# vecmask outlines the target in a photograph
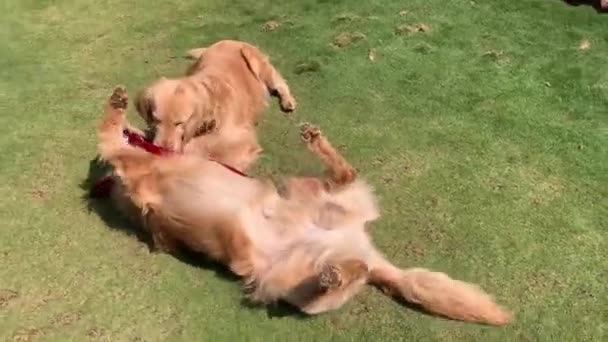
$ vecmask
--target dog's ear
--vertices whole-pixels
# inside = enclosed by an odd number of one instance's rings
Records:
[[[136,110],[143,119],[149,124],[153,123],[154,121],[153,113],[155,112],[155,106],[153,97],[150,88],[146,88],[137,94],[134,102]]]
[[[264,71],[263,69],[267,62],[261,52],[257,48],[250,46],[243,46],[240,51],[241,55],[244,59],[249,69],[257,79],[261,80],[261,76]]]

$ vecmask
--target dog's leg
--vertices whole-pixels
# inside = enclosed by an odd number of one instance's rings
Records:
[[[263,75],[263,80],[268,88],[274,93],[277,94],[280,100],[280,107],[283,112],[291,112],[295,110],[297,106],[297,103],[295,99],[292,95],[288,86],[286,82],[281,75],[271,64],[267,62],[268,63],[267,67],[268,75]]]
[[[366,277],[368,272],[367,266],[363,261],[356,259],[349,259],[334,264],[330,263],[323,266],[318,276],[319,278],[319,285],[321,289],[326,291],[337,290],[348,286],[358,279]]]
[[[259,51],[256,47],[250,45],[246,45],[241,48],[241,53],[248,65],[250,69],[256,76],[260,80],[261,80],[272,93],[279,96],[281,108],[284,112],[291,112],[296,109],[297,103],[295,99],[292,95],[286,82],[280,74],[269,61],[267,57]]]
[[[101,158],[107,160],[124,149],[123,130],[128,124],[125,114],[128,103],[128,94],[124,87],[119,86],[115,88],[105,107],[105,115],[103,120],[99,123],[98,127],[99,149]]]
[[[301,137],[311,151],[318,156],[328,169],[333,185],[342,186],[348,185],[354,181],[356,177],[356,172],[352,166],[337,152],[318,128],[304,123],[301,128]]]
[[[177,242],[173,239],[163,232],[162,226],[162,222],[160,222],[158,217],[155,217],[152,212],[145,213],[144,220],[146,229],[148,230],[152,237],[153,246],[153,250],[168,254],[175,254],[178,250]]]
[[[316,283],[311,284],[310,280],[304,284],[310,284],[306,286],[300,285],[294,288],[287,296],[287,301],[297,306],[304,312],[308,314],[317,314],[339,308],[362,288],[366,281],[368,273],[368,269],[365,263],[356,259],[349,259],[341,261],[325,263],[320,268],[316,276],[312,278]]]
[[[256,272],[257,265],[254,257],[252,244],[249,238],[244,234],[240,224],[236,221],[230,223],[228,235],[227,234],[228,240],[226,245],[227,251],[227,255],[229,259],[228,266],[232,272],[241,277],[247,278]]]
[[[142,137],[147,138],[150,134],[150,133],[140,129],[136,127],[129,124],[127,124],[126,127],[126,129],[133,133],[135,133],[141,136]]]
[[[160,230],[152,230],[152,235],[154,246],[154,250],[162,252],[168,254],[175,254],[178,250],[176,241],[170,238]]]

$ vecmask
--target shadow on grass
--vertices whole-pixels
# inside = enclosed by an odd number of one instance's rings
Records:
[[[257,310],[265,310],[268,318],[287,318],[285,317],[300,319],[306,319],[311,317],[301,311],[295,307],[283,301],[271,304],[265,305],[253,303],[245,298],[241,300],[241,305],[247,308]]]
[[[108,227],[118,230],[128,235],[136,237],[140,241],[145,243],[151,249],[152,243],[150,236],[144,233],[143,230],[124,216],[112,205],[108,199],[94,197],[92,190],[97,182],[105,176],[109,174],[110,168],[97,157],[89,161],[89,168],[87,176],[80,186],[83,191],[82,199],[88,211],[96,213]]]
[[[388,297],[405,308],[406,309],[414,311],[422,315],[430,317],[436,319],[440,319],[450,321],[455,321],[447,317],[441,315],[435,314],[426,310],[422,307],[416,304],[411,303],[406,301],[402,298],[386,293],[383,289],[378,286],[372,285],[377,291],[380,295],[384,295]],[[473,324],[469,322],[468,324]]]
[[[89,161],[89,167],[87,176],[79,186],[83,191],[82,199],[88,211],[97,214],[108,227],[122,232],[128,235],[136,238],[141,242],[146,244],[151,251],[154,250],[151,236],[146,232],[136,222],[132,222],[118,211],[108,198],[94,198],[92,190],[97,182],[110,173],[110,167],[97,157]],[[194,267],[200,268],[213,271],[215,275],[227,281],[240,281],[239,277],[230,272],[227,268],[220,264],[211,260],[201,253],[194,252],[185,248],[180,248],[180,252],[172,256],[180,261]],[[251,309],[265,309],[269,318],[280,318],[287,317],[304,318],[309,317],[295,308],[285,303],[279,303],[265,306],[252,303],[244,298],[240,304]]]
[[[91,191],[96,183],[102,178],[109,174],[110,168],[97,157],[89,162],[89,168],[87,176],[80,186],[84,193],[82,197],[89,212],[95,212],[109,228],[118,230],[128,235],[136,238],[141,242],[145,243],[152,252],[154,249],[153,242],[151,237],[137,222],[133,222],[120,213],[108,198],[96,198]],[[210,260],[202,254],[190,251],[185,248],[181,248],[179,253],[173,256],[177,259],[191,266],[212,270],[215,274],[221,278],[232,281],[240,279],[234,275],[221,265]]]
[[[582,5],[589,6],[593,7],[598,13],[608,13],[608,8],[606,8],[602,9],[600,2],[600,0],[561,0],[571,6],[578,6]]]

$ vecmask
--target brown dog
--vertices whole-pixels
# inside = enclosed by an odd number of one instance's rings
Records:
[[[267,57],[252,45],[240,41],[224,40],[207,47],[191,50],[188,54],[197,60],[188,68],[186,77],[175,79],[160,79],[142,92],[136,99],[136,107],[139,113],[155,131],[154,142],[158,145],[178,152],[197,153],[229,164],[241,170],[245,170],[256,161],[262,150],[257,141],[254,127],[263,111],[267,108],[267,101],[270,94],[278,95],[282,110],[288,112],[295,110],[296,102],[283,78],[269,62]]]
[[[193,154],[174,154],[162,158],[125,144],[121,132],[127,124],[124,114],[127,103],[126,90],[117,87],[108,103],[105,116],[98,129],[100,155],[113,166],[127,196],[141,213],[144,222],[162,248],[172,251],[178,242],[195,251],[203,252],[227,266],[236,274],[246,279],[251,300],[263,303],[285,300],[311,315],[339,308],[369,282],[398,297],[420,306],[433,313],[460,320],[498,325],[509,324],[512,316],[495,303],[492,298],[475,286],[450,278],[444,274],[421,269],[402,270],[392,264],[376,250],[366,229],[367,225],[380,217],[371,187],[356,178],[354,170],[334,149],[317,128],[304,127],[302,134],[306,146],[324,162],[332,176],[326,181],[314,178],[294,178],[287,182],[286,192],[280,195],[271,184],[240,175],[217,163]]]

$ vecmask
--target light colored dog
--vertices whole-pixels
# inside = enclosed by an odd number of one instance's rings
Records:
[[[188,54],[196,60],[188,69],[185,77],[173,79],[162,78],[148,87],[138,95],[135,102],[137,110],[155,133],[154,143],[168,149],[179,152],[196,153],[226,163],[243,171],[250,167],[258,158],[262,150],[257,141],[255,126],[263,111],[267,108],[269,95],[274,94],[279,97],[282,110],[288,112],[295,110],[296,102],[291,94],[288,86],[280,74],[270,63],[267,57],[254,46],[244,42],[229,40],[222,40],[208,47],[191,50]]]
[[[510,314],[494,302],[491,297],[475,286],[450,278],[444,274],[416,268],[403,270],[393,265],[375,248],[367,231],[368,225],[380,216],[372,188],[361,180],[356,179],[355,171],[335,150],[319,130],[309,126],[302,129],[305,145],[325,163],[331,177],[327,180],[312,178],[293,178],[287,182],[285,193],[279,193],[272,184],[240,175],[217,163],[194,154],[176,154],[160,157],[128,145],[123,141],[122,132],[127,123],[124,113],[127,105],[126,89],[117,87],[107,105],[105,117],[98,128],[100,156],[112,165],[121,183],[123,193],[140,213],[142,219],[161,248],[172,251],[180,244],[205,254],[229,267],[231,271],[245,279],[250,298],[256,302],[267,303],[284,300],[311,315],[339,308],[370,282],[390,294],[417,305],[433,313],[454,319],[498,325],[508,324],[512,319]]]

